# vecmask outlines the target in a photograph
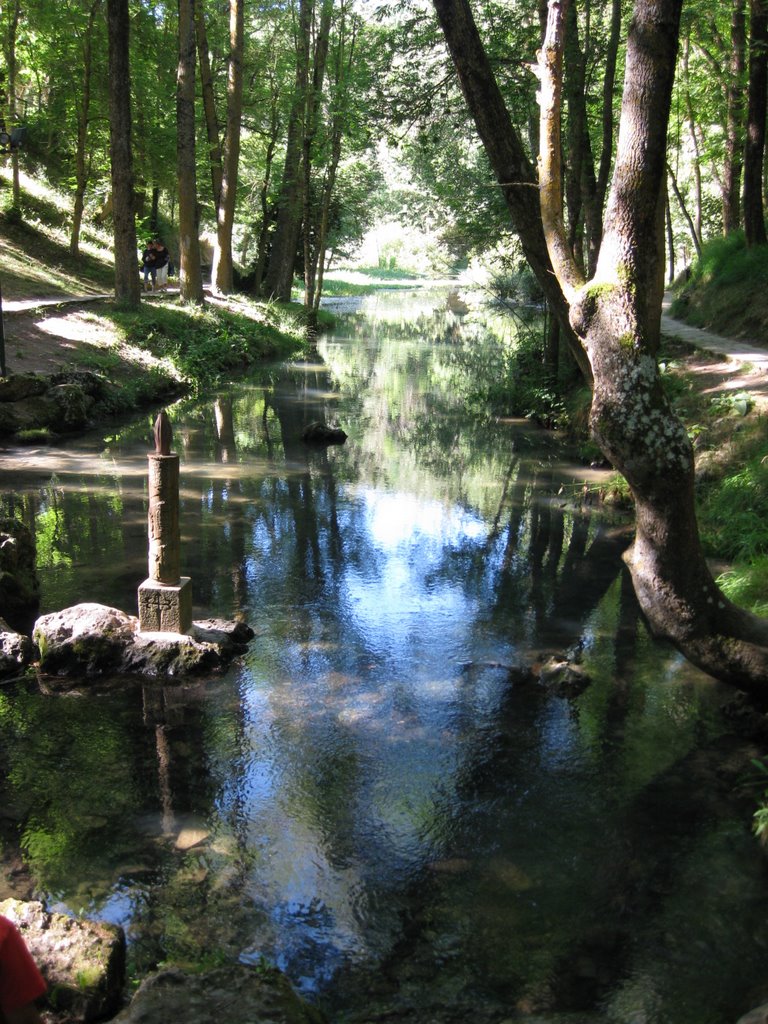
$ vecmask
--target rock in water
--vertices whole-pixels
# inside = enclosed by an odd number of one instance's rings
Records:
[[[347,440],[347,435],[341,428],[331,427],[321,422],[317,421],[309,424],[305,427],[302,433],[302,439],[308,443],[329,445],[332,444],[342,444]]]

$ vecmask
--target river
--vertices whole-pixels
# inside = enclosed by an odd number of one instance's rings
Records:
[[[739,746],[721,709],[728,693],[647,633],[620,557],[630,538],[626,522],[589,502],[583,486],[592,476],[554,436],[523,421],[480,415],[475,395],[478,366],[500,374],[505,346],[474,317],[450,313],[444,292],[378,293],[341,318],[311,357],[271,368],[204,399],[184,400],[169,410],[181,463],[182,571],[192,579],[195,617],[245,618],[257,633],[242,661],[223,676],[167,685],[85,680],[67,697],[26,685],[0,689],[0,836],[6,861],[20,842],[33,888],[51,907],[119,923],[129,936],[129,971],[139,977],[159,963],[267,959],[335,1021],[498,1022],[520,1019],[577,1024],[727,1024],[765,995],[768,901],[765,862],[724,766]],[[3,511],[23,517],[36,531],[43,612],[94,600],[136,614],[136,588],[147,575],[146,472],[153,414],[144,414],[57,447],[0,452]],[[554,656],[575,662],[590,684],[568,695],[519,679],[512,668]],[[315,419],[343,426],[346,444],[314,449],[300,440],[302,427]],[[14,888],[0,879],[0,898]]]

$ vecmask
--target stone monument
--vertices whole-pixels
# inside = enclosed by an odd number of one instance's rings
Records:
[[[149,536],[148,577],[138,588],[139,632],[155,632],[189,634],[192,626],[192,601],[191,578],[180,576],[179,479],[179,456],[171,451],[172,430],[169,418],[163,409],[158,416],[154,426],[155,452],[148,454],[149,472],[148,485],[149,495],[148,531]]]

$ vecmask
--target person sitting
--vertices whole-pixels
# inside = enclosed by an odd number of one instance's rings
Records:
[[[47,991],[47,986],[16,926],[7,918],[0,915],[0,1023],[5,1024],[40,1024],[41,1017],[34,1002]]]

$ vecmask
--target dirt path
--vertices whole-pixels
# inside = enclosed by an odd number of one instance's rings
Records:
[[[105,300],[111,301],[112,296],[87,296],[81,297],[7,301],[3,303],[3,316],[6,369],[8,373],[35,372],[49,374],[98,364],[99,352],[110,350],[119,354],[126,348],[121,336],[112,322],[101,314],[101,305]],[[165,296],[152,295],[150,301],[164,301]]]
[[[690,346],[695,350],[684,358],[685,370],[693,376],[702,394],[714,397],[719,394],[747,391],[761,410],[768,408],[768,341],[764,348],[756,344],[724,337],[685,324],[669,316],[667,311],[673,299],[669,293],[664,296],[661,323],[662,334],[668,339],[678,340],[686,346]]]

